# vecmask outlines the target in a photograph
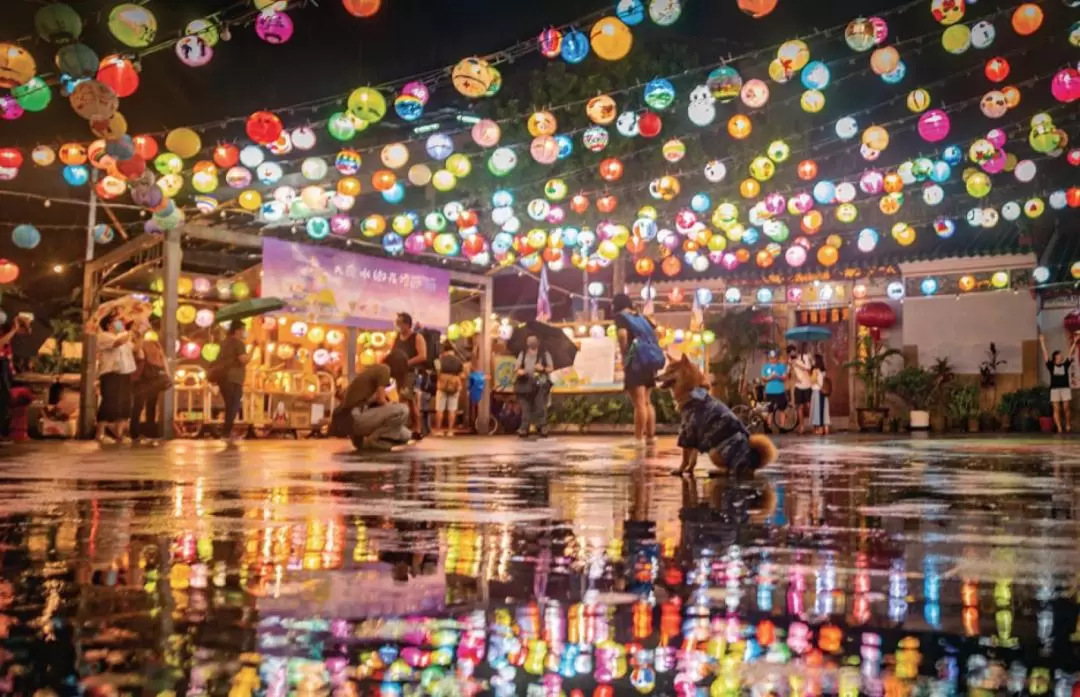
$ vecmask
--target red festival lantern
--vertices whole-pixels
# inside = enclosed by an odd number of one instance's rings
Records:
[[[283,126],[281,121],[274,113],[267,111],[257,111],[250,116],[246,123],[246,133],[250,139],[261,145],[272,143],[282,134]]]
[[[1071,335],[1080,332],[1080,310],[1073,310],[1066,315],[1063,322],[1065,330]]]
[[[896,314],[894,310],[889,304],[879,301],[874,301],[861,306],[856,312],[856,320],[859,325],[870,329],[872,338],[876,341],[880,341],[882,329],[888,329],[894,326],[896,321]]]

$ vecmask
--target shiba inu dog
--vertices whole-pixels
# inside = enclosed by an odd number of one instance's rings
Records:
[[[680,360],[670,358],[667,366],[657,379],[658,385],[671,391],[682,416],[678,444],[683,450],[681,467],[672,474],[690,475],[696,466],[698,453],[707,453],[714,466],[722,472],[751,473],[773,462],[776,457],[776,449],[771,440],[762,435],[751,435],[744,425],[726,405],[709,394],[702,372],[684,355]]]

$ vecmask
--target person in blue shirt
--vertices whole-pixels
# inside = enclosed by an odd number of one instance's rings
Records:
[[[765,399],[776,411],[783,411],[787,409],[788,403],[786,381],[788,370],[787,365],[779,362],[776,351],[769,351],[768,359],[762,370],[762,378],[766,381],[765,388]]]

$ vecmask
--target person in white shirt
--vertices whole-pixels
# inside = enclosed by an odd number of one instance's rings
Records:
[[[96,428],[96,439],[102,443],[107,443],[106,428],[111,429],[113,436],[120,442],[125,441],[132,408],[132,377],[137,367],[134,353],[133,336],[129,329],[118,316],[111,314],[101,320],[97,342],[100,397]]]
[[[810,409],[812,398],[813,378],[812,380],[813,363],[810,355],[806,353],[804,344],[801,352],[793,345],[788,345],[787,350],[791,372],[794,383],[794,402],[800,418],[799,427],[800,435],[805,434],[806,426],[810,418]]]
[[[831,423],[829,400],[832,389],[832,383],[827,373],[824,357],[820,354],[814,354],[814,368],[812,374],[812,391],[811,424],[816,435],[829,435]]]

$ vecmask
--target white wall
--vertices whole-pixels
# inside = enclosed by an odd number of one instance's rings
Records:
[[[937,357],[948,357],[958,373],[968,374],[977,373],[991,341],[996,343],[1000,359],[1008,362],[1001,372],[1018,373],[1022,371],[1021,345],[1023,341],[1037,339],[1037,306],[1035,298],[1028,292],[988,292],[944,297],[921,298],[909,297],[903,302],[903,345],[917,346],[920,364],[929,367]]]

